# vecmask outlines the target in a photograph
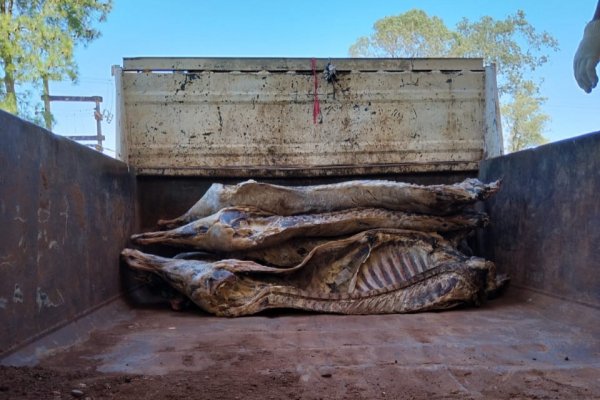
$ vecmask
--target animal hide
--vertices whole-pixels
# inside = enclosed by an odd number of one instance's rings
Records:
[[[393,229],[376,229],[359,233],[347,239],[331,241],[316,247],[296,266],[289,268],[273,268],[250,261],[230,259],[211,262],[185,259],[170,259],[147,254],[131,249],[123,250],[122,255],[126,263],[134,269],[154,272],[204,310],[217,315],[233,317],[252,314],[271,308],[288,308],[346,314],[398,313],[446,309],[465,304],[477,304],[489,294],[494,293],[506,282],[506,278],[496,276],[494,264],[477,257],[468,257],[454,249],[451,244],[437,234]]]
[[[258,182],[251,180],[235,185],[213,184],[201,199],[183,215],[171,220],[161,220],[157,223],[164,228],[173,228],[211,215],[226,207],[237,206],[245,206],[254,207],[270,213],[282,216],[326,212],[356,208],[381,208],[422,214],[443,215],[458,213],[466,206],[487,198],[499,190],[500,182],[485,184],[476,179],[467,179],[461,183],[450,185],[438,185],[424,186],[399,182],[380,180],[359,180],[340,183],[308,186],[281,186]]]
[[[289,267],[294,266],[302,262],[309,252],[318,246],[333,240],[337,240],[346,238],[351,235],[332,238],[314,238],[310,237],[302,238],[298,238],[269,247],[255,249],[230,252],[215,252],[211,253],[200,251],[195,251],[180,253],[175,256],[175,258],[187,259],[208,260],[216,261],[221,259],[230,258],[242,260],[251,260],[266,265],[278,267]]]
[[[133,235],[132,239],[135,243],[144,245],[157,243],[178,246],[186,246],[214,252],[231,252],[271,247],[297,238],[308,237],[332,237],[352,234],[369,229],[382,228],[405,229],[430,232],[470,231],[487,223],[487,215],[480,213],[468,212],[447,216],[437,216],[416,214],[375,208],[343,210],[325,213],[284,216],[276,215],[249,207],[229,207],[212,215],[172,230],[145,233]]]

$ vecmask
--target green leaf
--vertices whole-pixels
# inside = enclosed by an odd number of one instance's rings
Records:
[[[0,108],[32,120],[39,120],[39,115],[34,112],[39,106],[39,101],[33,101],[31,91],[23,91],[18,88],[30,86],[40,89],[42,80],[60,81],[66,79],[76,81],[78,76],[77,65],[74,59],[74,50],[77,45],[86,45],[91,41],[99,37],[100,33],[94,25],[105,20],[112,7],[112,0],[17,0],[10,2],[0,1],[0,82],[2,87],[0,91]]]

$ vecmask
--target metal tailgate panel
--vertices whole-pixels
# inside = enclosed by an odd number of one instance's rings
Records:
[[[375,60],[365,60],[362,70],[338,70],[338,82],[332,85],[324,80],[321,72],[326,61],[320,59],[317,74],[321,112],[316,125],[313,121],[314,93],[314,76],[307,58],[304,70],[271,70],[249,71],[207,70],[141,71],[121,70],[120,88],[123,103],[120,112],[120,156],[144,174],[208,176],[214,174],[237,176],[272,176],[276,170],[290,176],[319,175],[318,170],[343,169],[345,174],[370,173],[475,170],[484,150],[485,74],[483,70],[413,70],[398,61],[398,69],[391,68],[388,60],[381,64],[387,70],[379,70]],[[347,68],[360,68],[360,60],[354,60]],[[298,67],[301,60],[294,60],[293,66]],[[473,68],[472,59],[465,66]],[[434,69],[436,64],[431,62],[427,66]],[[452,68],[459,68],[455,59]]]

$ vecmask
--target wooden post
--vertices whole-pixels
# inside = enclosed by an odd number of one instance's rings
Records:
[[[94,118],[96,119],[97,137],[97,144],[98,148],[97,149],[98,151],[102,151],[102,135],[101,122],[103,118],[102,114],[100,110],[100,103],[101,99],[100,97],[96,97],[95,101],[95,105]]]
[[[43,94],[42,98],[44,102],[44,111],[43,116],[44,114],[45,128],[52,132],[52,116],[50,106],[50,102],[49,85],[48,78],[45,74],[42,79],[43,79]]]
[[[98,142],[95,146],[98,151],[103,152],[102,142],[105,138],[102,134],[101,122],[103,118],[100,108],[100,104],[103,100],[101,96],[57,96],[59,95],[50,96],[47,92],[47,80],[44,80],[44,94],[42,97],[45,103],[45,107],[50,117],[50,121],[46,120],[46,125],[51,124],[50,104],[51,101],[89,102],[95,102],[94,117],[96,121],[96,128],[97,130],[96,135],[83,136],[65,136],[71,139],[78,141],[84,141],[95,140]],[[45,117],[46,119],[46,112]]]

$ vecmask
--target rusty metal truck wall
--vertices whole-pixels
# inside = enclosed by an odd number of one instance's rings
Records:
[[[119,267],[119,254],[134,226],[135,180],[126,165],[69,140],[52,134],[0,110],[0,354],[81,315],[120,294]]]
[[[503,178],[502,190],[485,204],[492,223],[485,233],[485,255],[496,262],[499,268],[510,273],[514,284],[600,308],[600,132],[485,161],[481,165],[480,178],[486,181]]]

